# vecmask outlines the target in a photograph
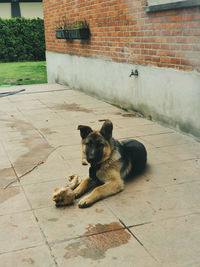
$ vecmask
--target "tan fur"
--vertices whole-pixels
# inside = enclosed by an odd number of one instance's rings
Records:
[[[90,177],[86,177],[81,183],[74,191],[77,198],[90,190],[91,184],[92,182],[96,184],[96,187],[87,195],[82,198],[79,202],[79,208],[87,207],[91,205],[95,202],[101,199],[117,193],[123,190],[124,186],[124,178],[128,176],[134,170],[133,165],[132,158],[132,154],[123,157],[125,149],[122,152],[123,144],[119,145],[119,142],[112,137],[113,125],[110,120],[106,120],[99,131],[93,130],[89,126],[81,125],[78,126],[78,130],[80,130],[80,135],[82,139],[82,158],[87,160],[90,165],[89,173]],[[139,163],[137,171],[140,171],[140,168],[143,168],[142,164],[145,165],[146,163],[146,151],[143,145],[140,144],[141,153],[139,154],[143,156],[141,164]],[[131,145],[135,144],[136,139],[132,141]]]
[[[124,185],[122,180],[121,179],[118,169],[118,167],[115,168],[117,169],[110,167],[112,168],[106,168],[106,170],[104,171],[97,171],[98,179],[105,183],[102,185],[97,187],[90,193],[84,197],[79,201],[79,207],[84,207],[88,206],[101,199],[106,197],[117,193],[123,190],[124,189]],[[79,188],[78,186],[77,190]],[[86,188],[83,189],[86,190]]]
[[[89,185],[88,186],[90,178],[89,176],[87,177],[85,177],[80,184],[74,191],[76,197],[78,197],[85,193],[86,192]]]
[[[120,157],[119,152],[117,151],[113,151],[115,152],[111,155],[113,148],[112,149],[112,144],[106,140],[105,141],[105,146],[103,152],[103,156],[100,162],[98,163],[102,163],[101,168],[101,169],[97,171],[97,175],[99,180],[104,184],[102,185],[97,187],[90,193],[84,197],[79,201],[79,207],[84,207],[88,206],[97,201],[108,196],[115,194],[123,190],[124,186],[124,184],[120,176],[121,163],[118,161]],[[77,198],[84,194],[88,189],[90,181],[90,177],[86,177],[81,183],[74,191]],[[90,135],[95,134],[101,135],[99,131],[95,131],[90,134]]]
[[[85,143],[84,145],[83,141],[81,141],[82,151],[82,165],[88,165],[87,158],[86,160],[85,147]]]

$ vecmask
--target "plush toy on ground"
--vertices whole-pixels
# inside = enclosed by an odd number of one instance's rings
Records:
[[[62,186],[55,189],[52,198],[52,200],[56,202],[56,207],[62,206],[69,205],[73,204],[75,199],[75,194],[73,190],[79,185],[81,181],[78,175],[74,174],[70,176],[69,179],[70,184],[66,186]]]

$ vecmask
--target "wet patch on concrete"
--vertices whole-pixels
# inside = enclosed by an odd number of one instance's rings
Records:
[[[95,209],[96,213],[102,213],[104,210],[105,209],[97,208]]]
[[[122,117],[129,118],[136,118],[140,116],[138,114],[130,113],[115,112],[114,112],[113,114],[116,115],[121,115]]]
[[[48,128],[44,128],[40,129],[41,132],[47,135],[51,135],[52,134],[57,133],[57,131],[52,130]]]
[[[131,117],[132,118],[137,117],[139,117],[135,114],[129,113],[131,114],[122,114],[123,117],[126,117],[130,118]]]
[[[120,223],[116,222],[112,222],[114,223],[106,224],[99,224],[91,225],[90,223],[86,229],[88,230],[83,234],[86,235],[90,235],[96,233],[102,233],[111,231],[116,230],[122,229],[123,227]]]
[[[48,220],[48,221],[53,222],[55,222],[59,220],[56,218],[51,218],[49,219]]]
[[[45,162],[48,157],[53,150],[52,146],[50,146],[46,139],[40,135],[31,123],[22,120],[14,119],[10,120],[12,121],[8,121],[8,123],[10,127],[15,129],[16,130],[21,134],[22,138],[19,142],[28,149],[28,152],[21,155],[17,158],[13,164],[15,170],[19,176],[22,176],[32,170],[37,166]]]
[[[21,240],[27,240],[28,238],[28,236],[23,236],[22,235]]]
[[[31,264],[32,265],[36,262],[31,258],[24,258],[23,257],[22,262],[24,262],[30,265]]]
[[[64,256],[65,260],[66,259],[72,258],[80,256],[84,258],[92,259],[93,260],[97,260],[105,258],[106,253],[109,249],[119,247],[127,243],[132,236],[124,229],[119,229],[123,226],[119,223],[114,222],[109,224],[98,224],[94,226],[90,225],[87,227],[87,231],[83,234],[88,236],[81,238],[77,241],[71,243],[67,246],[65,248],[67,251]],[[96,231],[102,232],[101,233],[88,235],[91,233],[97,232]],[[118,230],[115,228],[118,227]]]
[[[16,175],[15,174],[13,169],[11,168],[2,168],[4,169],[0,169],[0,187],[3,188],[8,184],[16,181],[17,179]]]
[[[0,189],[0,204],[15,196],[20,193],[20,191],[19,187],[13,187],[5,189]]]
[[[54,107],[54,108],[60,110],[73,111],[80,112],[91,113],[94,111],[83,107],[82,107],[79,105],[75,103],[69,104],[65,103],[63,104],[59,104]]]

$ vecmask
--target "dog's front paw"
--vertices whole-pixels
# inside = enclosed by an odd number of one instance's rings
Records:
[[[81,197],[82,193],[77,187],[73,192],[74,192],[75,196],[76,199],[80,197]]]
[[[80,200],[78,204],[79,208],[86,208],[92,205],[93,203],[90,198],[91,197],[85,196],[87,197],[84,197]]]
[[[86,159],[82,159],[82,165],[88,165],[88,163]]]

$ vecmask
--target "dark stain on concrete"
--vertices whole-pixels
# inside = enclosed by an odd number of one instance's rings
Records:
[[[5,189],[1,189],[0,192],[0,203],[2,203],[15,196],[20,193],[20,191],[19,187],[12,187]]]
[[[83,234],[86,235],[90,235],[95,233],[99,233],[108,232],[110,231],[122,229],[123,227],[120,223],[116,222],[112,222],[114,223],[106,224],[99,224],[101,223],[93,225],[89,224],[87,228],[86,227],[87,231]]]
[[[66,259],[72,258],[80,256],[84,258],[88,258],[93,260],[97,260],[105,258],[106,253],[109,249],[118,247],[127,243],[131,237],[131,236],[126,230],[121,228],[122,227],[120,223],[114,222],[115,223],[105,224],[89,225],[86,232],[84,234],[85,236],[81,238],[77,241],[71,243],[67,246],[65,248],[67,251],[64,256],[65,260]],[[101,233],[94,234],[94,232],[99,232]]]
[[[135,117],[139,117],[135,114],[129,113],[125,114],[127,113],[121,115],[124,117],[129,117],[127,118],[132,117],[132,118]]]
[[[43,128],[42,127],[41,132],[47,135],[51,135],[52,134],[57,133],[57,131],[52,130],[48,128]]]
[[[102,213],[104,210],[105,209],[97,208],[95,209],[96,213]]]
[[[32,258],[23,258],[22,261],[29,264],[33,265],[35,262]]]
[[[28,238],[28,236],[22,236],[21,240],[27,240]]]
[[[82,107],[79,105],[75,103],[69,104],[65,103],[63,104],[59,104],[54,107],[54,108],[59,110],[74,111],[79,112],[92,113],[93,111],[89,109]]]
[[[13,182],[17,180],[17,178],[14,172],[13,168],[9,167],[11,168],[6,168],[0,169],[0,187],[2,188],[6,186],[8,184]]]
[[[23,154],[17,158],[17,159],[13,164],[14,167],[17,172],[20,176],[22,176],[30,170],[34,168],[34,166],[38,165],[45,162],[49,155],[53,150],[53,149],[45,139],[39,134],[31,123],[21,120],[16,119],[12,119],[12,121],[9,121],[9,125],[11,128],[15,128],[22,136],[20,143],[27,148],[28,152]]]
[[[127,118],[125,117],[129,118],[132,118],[139,117],[138,114],[130,113],[114,112],[113,114],[116,115],[122,115],[120,116]]]
[[[59,220],[56,218],[51,218],[47,220],[53,222],[55,222]]]

